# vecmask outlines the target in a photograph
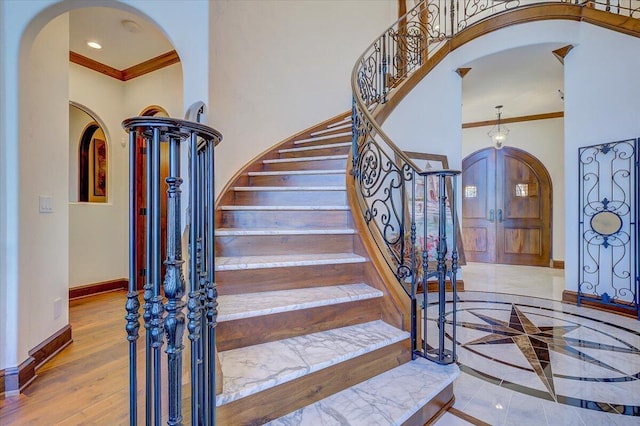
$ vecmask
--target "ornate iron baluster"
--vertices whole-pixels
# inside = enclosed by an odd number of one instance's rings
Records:
[[[137,426],[137,341],[139,337],[140,320],[139,307],[140,309],[139,294],[137,287],[137,279],[138,271],[136,242],[134,238],[129,238],[129,251],[130,255],[129,268],[129,276],[135,278],[129,280],[126,307],[126,323],[127,339],[129,342],[129,370],[130,392],[130,426]],[[137,131],[131,131],[129,137],[130,156],[129,161],[129,168],[130,172],[129,179],[130,194],[129,207],[129,235],[137,235],[137,226],[136,222],[137,216],[136,199],[134,190],[136,183],[136,163],[137,149],[136,145]]]
[[[162,388],[161,351],[164,341],[164,309],[163,298],[161,294],[161,223],[160,219],[161,213],[160,186],[160,128],[153,128],[153,137],[150,145],[151,153],[151,167],[149,173],[151,185],[152,199],[147,205],[151,206],[149,218],[151,225],[151,251],[149,275],[152,286],[152,297],[150,301],[150,330],[153,364],[153,425],[160,425],[162,413],[162,400],[161,396]]]
[[[165,296],[167,300],[165,309],[167,313],[164,325],[167,341],[169,396],[169,425],[182,425],[182,414],[180,408],[182,397],[181,387],[182,358],[183,346],[182,342],[185,324],[185,318],[183,310],[185,304],[182,300],[185,290],[185,283],[182,268],[184,261],[182,260],[180,206],[181,208],[180,187],[183,180],[180,176],[180,151],[179,140],[174,136],[170,136],[169,159],[170,176],[166,179],[168,203],[167,222],[167,255],[164,285]]]
[[[139,326],[139,305],[136,280],[138,269],[136,257],[136,196],[135,192],[137,152],[135,145],[137,134],[143,137],[150,151],[147,157],[147,189],[146,261],[147,271],[144,288],[145,354],[145,389],[146,393],[145,424],[159,425],[162,420],[162,405],[163,396],[161,366],[162,347],[165,335],[168,373],[167,388],[168,414],[167,424],[172,425],[183,425],[182,390],[183,335],[185,326],[184,297],[186,285],[183,270],[181,209],[182,175],[180,167],[180,146],[184,141],[190,152],[189,183],[189,283],[187,326],[191,343],[191,373],[192,424],[215,425],[215,388],[208,390],[209,383],[215,384],[215,335],[210,331],[215,325],[217,314],[217,295],[214,281],[213,226],[213,150],[222,135],[207,126],[182,120],[153,117],[134,117],[123,122],[123,127],[130,132],[130,262],[129,267],[130,281],[126,307],[127,335],[130,345],[130,425],[137,425],[137,363],[136,344]],[[167,180],[167,252],[161,254],[160,233],[160,143],[169,143],[169,164],[170,174]],[[164,282],[165,304],[161,290],[161,258],[166,258]],[[203,333],[205,325],[208,331]]]

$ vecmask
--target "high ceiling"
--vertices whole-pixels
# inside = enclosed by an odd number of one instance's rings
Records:
[[[170,51],[175,50],[167,38],[160,32],[154,24],[138,16],[117,9],[107,8],[90,7],[76,9],[70,12],[70,50],[117,69],[122,70]],[[99,42],[103,47],[99,50],[89,48],[86,43],[91,40]],[[122,24],[127,21],[132,21],[133,25],[129,23]]]
[[[464,66],[473,68],[463,79],[463,102],[462,115],[464,123],[496,119],[494,106],[503,105],[503,118],[552,112],[563,111],[563,103],[557,91],[563,90],[563,66],[553,55],[551,51],[563,46],[554,44],[539,44],[505,51],[478,59]],[[174,49],[168,39],[150,22],[138,16],[112,8],[88,7],[70,11],[70,50],[117,69],[122,70],[165,53]],[[90,49],[85,43],[93,39],[103,45],[101,50]],[[122,24],[132,20],[135,24]]]
[[[563,111],[564,106],[558,90],[564,91],[563,65],[551,52],[563,46],[558,44],[538,44],[504,51],[478,59],[464,66],[473,68],[463,79],[463,96],[462,115],[464,123],[496,119],[495,105],[503,105],[502,117],[506,118],[545,113]]]

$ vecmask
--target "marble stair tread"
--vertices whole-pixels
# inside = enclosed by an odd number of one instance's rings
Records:
[[[318,307],[382,297],[383,292],[363,283],[353,284],[295,289],[291,290],[269,291],[263,292],[232,295],[223,295],[218,297],[218,322],[228,321]]]
[[[321,135],[339,130],[351,128],[352,124],[350,122],[350,116],[348,122],[345,122],[348,120],[344,120],[334,125],[332,126],[334,127],[327,126],[327,129],[325,129],[317,131],[311,133],[310,136],[313,137]]]
[[[342,132],[329,135],[313,137],[304,139],[295,140],[293,144],[301,144],[320,141],[333,139],[347,136],[351,136],[352,132],[348,131],[349,132]]]
[[[342,125],[346,123],[351,123],[352,119],[351,115],[350,115],[348,116],[347,116],[341,120],[328,125],[327,124],[327,129],[330,129],[335,128]]]
[[[234,187],[233,190],[239,192],[244,192],[277,191],[283,191],[281,192],[290,191],[345,191],[347,186],[248,186],[246,187]]]
[[[273,164],[278,163],[297,162],[317,161],[328,160],[334,160],[347,159],[348,155],[329,155],[325,156],[321,156],[299,157],[288,158],[276,159],[271,159],[263,160],[263,164]]]
[[[349,210],[349,206],[345,205],[329,205],[325,206],[319,205],[304,205],[300,206],[292,205],[282,205],[278,206],[264,205],[227,205],[218,207],[220,210],[237,211],[344,211]]]
[[[219,352],[220,362],[223,374],[223,392],[217,396],[217,406],[222,405],[290,381],[409,338],[409,334],[379,320],[256,345]]]
[[[355,229],[349,228],[338,228],[316,229],[293,229],[271,228],[218,228],[215,232],[215,236],[274,236],[281,235],[285,236],[298,235],[350,235],[356,233]]]
[[[326,170],[317,169],[313,170],[302,170],[280,171],[264,171],[248,172],[248,176],[254,177],[261,176],[270,176],[293,175],[306,175],[329,174],[346,174],[345,169],[328,169]]]
[[[268,423],[269,426],[332,425],[367,426],[378,425],[401,425],[455,380],[459,373],[458,365],[442,366],[422,358],[418,358],[319,401],[302,408]]]
[[[279,153],[302,152],[323,149],[343,147],[350,147],[352,143],[350,142],[342,142],[340,143],[330,144],[310,146],[294,148],[281,149],[277,151]]]
[[[341,264],[360,263],[366,262],[367,258],[351,253],[328,253],[326,254],[299,254],[283,255],[261,256],[244,256],[222,257],[216,257],[215,264],[215,271],[222,271],[256,269],[286,267]]]

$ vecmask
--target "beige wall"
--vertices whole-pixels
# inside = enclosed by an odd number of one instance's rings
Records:
[[[182,69],[179,63],[126,82],[122,82],[74,64],[69,64],[69,99],[89,109],[104,123],[108,150],[108,203],[70,203],[69,218],[69,288],[128,277],[128,137],[120,124],[125,118],[138,115],[148,106],[157,105],[167,110],[171,116],[182,117]],[[77,140],[76,147],[70,148],[71,168],[77,173]]]
[[[357,58],[374,39],[396,19],[397,0],[366,1],[366,14],[363,10],[364,2],[359,0],[326,1],[322,0],[296,1],[217,1],[212,2],[210,40],[212,57],[210,65],[210,99],[209,122],[223,134],[224,140],[216,150],[216,187],[219,192],[237,170],[267,148],[297,132],[351,108],[350,73]]]
[[[37,36],[25,61],[20,86],[22,96],[20,100],[20,127],[29,130],[21,134],[19,149],[20,169],[19,227],[20,237],[19,256],[21,309],[18,316],[23,330],[19,336],[22,359],[26,359],[26,350],[35,346],[67,324],[68,272],[67,254],[68,250],[68,150],[69,133],[68,82],[67,75],[69,46],[68,15],[64,14],[51,21]],[[39,213],[39,196],[52,197],[54,210],[50,213]],[[53,314],[56,302],[62,306],[58,316]],[[27,305],[37,307],[38,315],[33,315],[34,309],[27,309]]]

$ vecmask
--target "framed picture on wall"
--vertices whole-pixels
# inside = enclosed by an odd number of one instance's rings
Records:
[[[106,196],[107,159],[106,142],[100,139],[93,139],[94,155],[94,172],[93,176],[94,196]]]
[[[438,239],[439,217],[439,186],[438,177],[430,176],[425,179],[419,178],[413,182],[414,188],[408,187],[406,189],[408,207],[406,211],[411,212],[412,203],[415,202],[416,243],[424,248],[426,243],[430,261],[436,259],[436,251]],[[453,214],[456,214],[456,226],[457,246],[459,258],[459,265],[465,265],[466,263],[459,222],[457,218],[457,213],[452,211],[450,202],[453,191],[452,178],[447,178],[445,184],[447,199],[446,227],[448,254],[446,258],[450,258],[453,244]],[[413,152],[404,152],[422,171],[440,170],[449,169],[448,158],[444,155]],[[413,198],[415,193],[415,201]]]

